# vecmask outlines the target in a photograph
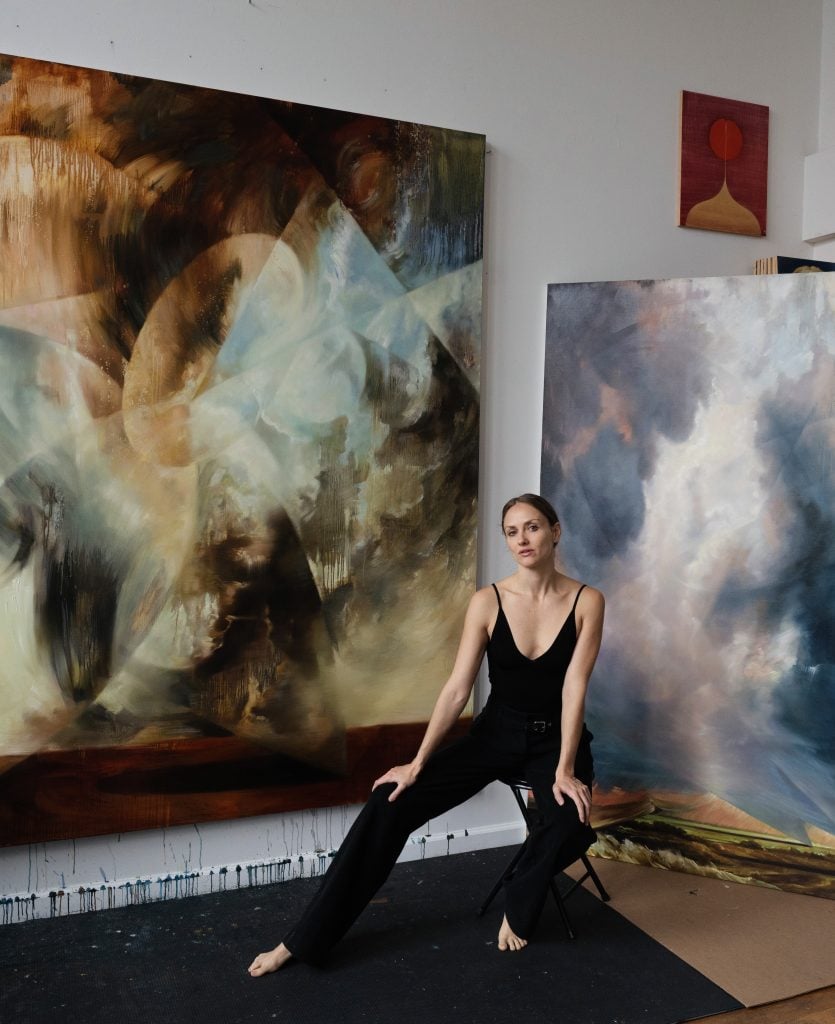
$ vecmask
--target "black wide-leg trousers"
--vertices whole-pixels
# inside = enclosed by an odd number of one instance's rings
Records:
[[[431,755],[415,783],[402,792],[394,802],[388,800],[395,787],[391,782],[375,789],[333,859],[319,889],[300,920],[282,941],[295,958],[319,963],[345,933],[388,876],[411,832],[466,800],[498,778],[524,778],[532,786],[540,819],[530,830],[525,851],[505,889],[506,914],[510,927],[519,937],[529,938],[537,922],[553,875],[577,859],[595,839],[594,831],[581,823],[574,801],[566,799],[561,807],[551,791],[560,749],[559,721],[545,722],[489,701],[467,735]],[[590,787],[593,775],[589,733],[585,728],[575,761],[575,775]]]

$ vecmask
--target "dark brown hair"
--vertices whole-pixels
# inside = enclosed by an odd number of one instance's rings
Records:
[[[509,510],[516,505],[523,503],[532,506],[546,518],[550,526],[559,525],[559,518],[554,508],[546,499],[539,495],[531,493],[524,493],[508,500],[505,504],[502,510],[501,521],[502,531],[504,528],[504,520]]]

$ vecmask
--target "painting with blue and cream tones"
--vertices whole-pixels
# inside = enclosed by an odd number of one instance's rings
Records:
[[[275,779],[258,772],[257,752],[276,751],[299,767],[291,783],[344,774],[350,730],[426,720],[451,661],[475,568],[484,139],[482,135],[8,56],[0,62],[0,782],[5,843],[29,811],[44,839],[116,827],[86,825],[80,797],[78,826],[50,824],[81,789],[71,771],[92,771],[90,756],[59,772],[57,752],[136,748],[194,753],[230,737],[253,745],[249,774],[196,773],[173,784],[154,761],[151,790],[125,782],[119,794],[137,797],[135,828],[170,822],[153,811],[163,792],[236,792],[212,813],[203,803],[192,814],[227,816],[275,809],[275,800],[246,804],[247,794]]]
[[[800,275],[551,285],[548,292],[542,473],[542,490],[556,505],[564,525],[562,555],[568,572],[603,589],[607,600],[606,636],[589,692],[589,716],[595,744],[601,853],[631,859],[835,896],[835,359],[835,275]]]

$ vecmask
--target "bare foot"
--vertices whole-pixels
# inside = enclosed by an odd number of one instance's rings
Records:
[[[501,951],[511,950],[516,951],[523,949],[528,944],[527,940],[523,939],[515,934],[510,927],[506,915],[503,919],[498,938],[498,949]]]
[[[291,959],[292,954],[282,942],[274,949],[266,953],[258,954],[248,969],[250,976],[256,977],[279,970],[284,964]]]

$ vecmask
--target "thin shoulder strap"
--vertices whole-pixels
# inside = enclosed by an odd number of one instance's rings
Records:
[[[496,594],[499,609],[502,610],[502,604],[498,589],[495,583],[493,583],[492,586]]]
[[[579,588],[571,611],[571,615],[574,615],[579,598],[579,597],[582,592],[586,587],[586,584],[581,584],[580,588]]]

